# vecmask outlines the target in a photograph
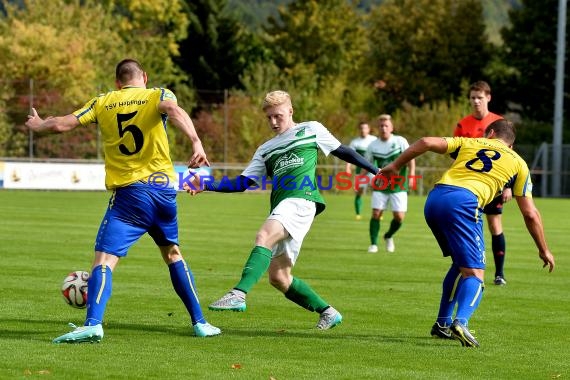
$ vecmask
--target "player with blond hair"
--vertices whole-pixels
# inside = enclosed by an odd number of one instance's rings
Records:
[[[317,156],[319,149],[326,155],[331,154],[375,174],[378,169],[349,147],[340,143],[322,124],[316,121],[307,121],[298,123],[293,120],[293,108],[289,94],[283,91],[272,91],[265,96],[262,104],[269,126],[276,136],[259,146],[247,168],[238,177],[230,181],[216,181],[204,183],[202,188],[197,188],[200,180],[197,175],[193,181],[194,189],[185,185],[192,195],[204,190],[220,192],[241,192],[248,188],[264,182],[266,178],[271,178],[270,213],[256,235],[254,246],[244,267],[239,282],[223,297],[209,305],[209,309],[221,311],[227,310],[246,311],[246,296],[267,270],[269,282],[289,300],[308,310],[320,314],[316,328],[325,330],[332,328],[342,322],[342,315],[318,294],[303,280],[292,274],[292,269],[299,255],[302,243],[312,224],[315,217],[325,209],[325,202],[318,189],[316,174]]]

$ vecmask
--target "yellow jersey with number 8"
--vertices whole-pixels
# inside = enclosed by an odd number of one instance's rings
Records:
[[[141,87],[127,87],[100,95],[91,100],[78,110],[73,113],[78,119],[81,125],[98,124],[101,131],[104,148],[106,177],[105,182],[107,189],[125,186],[138,181],[161,180],[167,183],[174,184],[176,179],[170,155],[166,129],[166,115],[158,112],[158,106],[161,101],[168,100],[177,101],[175,96],[169,89],[159,88],[148,89]]]
[[[447,153],[457,152],[457,157],[452,165],[437,183],[461,187],[469,190],[476,195],[479,201],[479,206],[483,207],[492,201],[503,189],[507,185],[512,188],[513,196],[532,197],[532,184],[528,167],[526,163],[514,150],[498,139],[452,137],[444,137],[448,144]]]

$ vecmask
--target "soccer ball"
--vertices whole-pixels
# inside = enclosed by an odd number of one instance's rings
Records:
[[[69,305],[76,308],[85,308],[87,303],[87,289],[88,285],[87,282],[89,278],[89,273],[85,271],[75,271],[68,274],[64,280],[61,289],[64,300]]]

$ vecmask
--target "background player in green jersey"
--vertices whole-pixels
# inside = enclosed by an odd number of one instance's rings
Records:
[[[351,140],[348,146],[364,157],[369,144],[378,138],[370,134],[370,125],[366,122],[359,122],[358,126],[359,136]],[[361,220],[362,196],[365,191],[366,191],[367,185],[362,183],[355,191],[354,208],[355,210],[356,220]],[[352,164],[346,162],[346,167],[345,171],[349,174],[352,174]],[[359,175],[362,171],[360,167],[356,167],[355,174]]]
[[[415,161],[411,159],[408,164],[400,170],[399,174],[401,181],[397,181],[402,185],[397,185],[394,181],[376,186],[372,186],[372,197],[371,201],[372,211],[369,227],[370,240],[369,253],[378,253],[378,236],[380,229],[380,222],[384,211],[390,205],[393,215],[389,228],[383,237],[385,243],[386,251],[391,253],[395,251],[394,235],[401,227],[407,211],[407,202],[409,178],[415,176]],[[378,125],[379,131],[377,139],[369,144],[365,155],[368,160],[378,167],[384,167],[396,159],[409,146],[408,141],[403,137],[392,133],[394,129],[390,115],[385,114],[378,116]]]
[[[270,284],[284,294],[286,298],[312,312],[317,312],[320,316],[316,327],[323,330],[332,328],[342,321],[341,314],[313,290],[306,282],[292,275],[292,268],[299,254],[303,240],[310,228],[315,216],[324,210],[325,203],[318,189],[316,174],[317,156],[319,149],[360,167],[372,173],[377,173],[378,169],[349,147],[340,143],[321,123],[314,121],[296,123],[293,119],[293,108],[289,94],[283,91],[272,91],[265,96],[263,106],[269,125],[276,136],[263,144],[256,151],[250,163],[240,176],[230,181],[217,181],[204,183],[202,188],[197,186],[201,180],[197,177],[192,181],[193,189],[185,185],[192,195],[204,190],[222,192],[244,191],[248,187],[268,182],[269,177],[272,184],[270,214],[257,233],[254,247],[243,269],[240,281],[229,292],[208,307],[213,310],[246,311],[246,295],[259,280],[263,274],[268,270]]]
[[[481,212],[482,208],[491,202],[504,187],[509,184],[525,222],[526,226],[536,245],[540,259],[552,271],[556,263],[546,243],[541,216],[532,199],[532,184],[527,164],[511,147],[515,139],[515,132],[511,122],[501,119],[490,124],[485,131],[485,138],[441,137],[424,137],[412,145],[393,162],[381,169],[381,173],[389,176],[396,173],[411,160],[428,151],[445,154],[457,151],[456,159],[428,195],[425,206],[425,218],[444,255],[452,258],[452,264],[443,281],[438,317],[430,332],[433,337],[458,339],[465,347],[478,347],[479,343],[468,329],[469,320],[481,301],[484,289],[485,257]]]
[[[79,126],[87,126],[98,122],[103,137],[105,157],[106,186],[112,193],[107,210],[99,228],[95,244],[95,255],[88,283],[87,313],[84,325],[55,339],[53,343],[99,342],[103,337],[103,318],[107,303],[111,296],[113,273],[121,257],[126,256],[129,249],[143,234],[149,233],[160,250],[163,260],[167,264],[174,289],[183,302],[191,318],[195,335],[203,337],[221,334],[221,330],[205,321],[197,296],[193,276],[179,249],[175,182],[177,178],[170,158],[166,127],[166,118],[193,142],[193,154],[188,164],[191,168],[209,164],[206,155],[189,115],[179,106],[173,93],[167,89],[161,88],[146,89],[147,75],[138,61],[126,58],[116,66],[116,90],[95,97],[74,113],[64,116],[41,119],[34,108],[25,125],[36,133],[58,133],[70,131]]]

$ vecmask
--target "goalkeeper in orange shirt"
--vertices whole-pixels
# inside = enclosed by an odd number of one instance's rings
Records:
[[[492,123],[503,117],[489,111],[488,105],[491,100],[491,89],[488,83],[482,81],[478,81],[470,85],[468,95],[469,101],[473,112],[459,121],[454,131],[454,137],[462,137],[479,138],[484,136],[485,129]],[[502,214],[503,204],[512,199],[512,192],[510,188],[506,187],[502,192],[495,197],[491,203],[484,207],[483,212],[485,214],[492,240],[492,249],[495,267],[494,285],[506,285],[504,270],[504,266],[506,247],[506,243],[502,226]],[[451,155],[455,160],[455,155]]]

